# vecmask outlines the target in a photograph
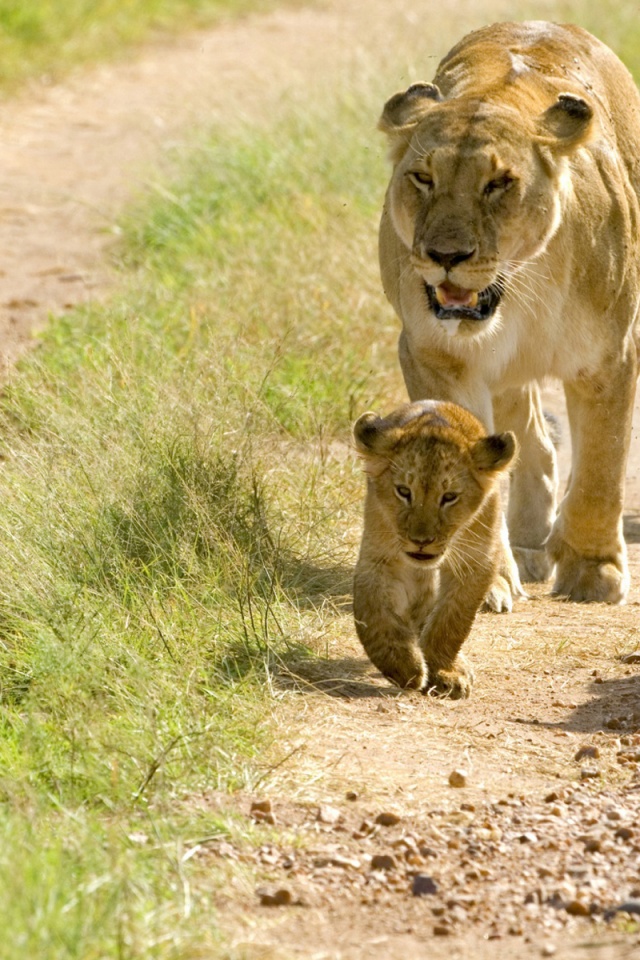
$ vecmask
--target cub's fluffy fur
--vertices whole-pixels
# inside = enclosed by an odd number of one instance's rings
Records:
[[[355,423],[354,436],[367,476],[364,528],[354,585],[354,614],[358,635],[370,660],[399,687],[434,691],[453,698],[468,697],[473,675],[459,652],[470,631],[476,612],[497,575],[501,544],[501,512],[499,477],[513,459],[516,447],[513,433],[488,436],[479,421],[465,409],[449,402],[422,401],[405,405],[385,418],[367,412]]]

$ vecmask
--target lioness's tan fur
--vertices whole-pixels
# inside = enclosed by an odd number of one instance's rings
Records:
[[[364,459],[367,482],[364,529],[354,584],[354,613],[358,635],[371,661],[390,679],[402,688],[431,689],[453,698],[467,697],[471,689],[472,674],[458,651],[471,630],[474,617],[496,575],[500,556],[501,507],[498,480],[514,456],[515,442],[511,433],[488,437],[478,419],[455,404],[426,401],[406,405],[384,419],[367,413],[357,421],[354,430],[357,448]]]
[[[488,429],[515,430],[522,451],[511,481],[508,518],[511,543],[523,579],[543,580],[556,570],[555,592],[574,600],[624,601],[628,588],[628,568],[622,530],[624,479],[637,372],[640,284],[640,96],[628,71],[607,47],[579,27],[533,22],[496,24],[466,36],[442,61],[432,84],[418,83],[388,101],[379,124],[389,137],[393,164],[380,230],[380,260],[384,289],[401,319],[400,358],[410,399],[437,398],[456,402],[473,411]],[[570,485],[557,513],[555,452],[541,410],[538,382],[547,375],[563,380],[571,429],[573,459]],[[475,319],[472,311],[495,309]],[[512,591],[518,592],[517,577],[511,577]],[[509,553],[502,556],[508,576]]]

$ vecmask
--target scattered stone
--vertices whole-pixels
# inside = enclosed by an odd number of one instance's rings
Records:
[[[371,864],[371,869],[385,871],[393,870],[397,865],[396,858],[389,854],[377,854],[372,857]]]
[[[574,757],[577,762],[585,758],[596,759],[600,757],[600,750],[598,746],[594,745],[584,745],[578,749]]]
[[[590,916],[590,909],[588,905],[581,901],[576,899],[574,899],[565,904],[565,909],[568,914],[572,916],[581,916],[583,917]]]
[[[347,801],[354,802],[358,800],[358,793],[352,790],[348,790],[350,791],[347,791],[345,797]]]
[[[600,773],[598,769],[594,767],[586,767],[581,769],[580,774],[581,780],[584,780],[596,778],[600,776]]]
[[[553,943],[548,943],[543,945],[541,952],[541,956],[545,958],[551,957],[555,955],[557,951],[557,947]]]
[[[618,828],[614,833],[614,837],[625,842],[626,842],[634,838],[634,832],[631,828],[622,826]]]
[[[430,875],[419,873],[413,877],[411,891],[413,896],[417,897],[435,895],[438,891],[438,885]]]
[[[318,809],[316,818],[318,822],[326,825],[330,825],[334,826],[342,820],[342,812],[338,809],[329,805],[321,805]]]
[[[605,725],[608,729],[617,730],[621,729],[623,724],[621,718],[617,717],[611,717],[605,721]]]
[[[468,775],[466,771],[461,769],[456,769],[450,773],[448,780],[450,786],[456,788],[462,788],[466,787],[468,779]]]
[[[446,936],[450,935],[451,931],[451,927],[444,922],[434,925],[433,932],[435,936]]]
[[[535,833],[531,831],[527,831],[519,836],[518,840],[521,844],[532,843],[537,843],[539,837]]]
[[[294,899],[293,895],[290,889],[286,887],[276,889],[274,892],[264,891],[258,891],[261,905],[271,907],[288,906],[292,904]]]
[[[251,803],[250,812],[251,817],[258,823],[263,823],[271,825],[276,825],[276,819],[272,807],[272,802],[268,799],[254,801]]]
[[[375,818],[375,823],[381,826],[388,827],[394,826],[401,822],[402,818],[400,815],[390,811],[382,812]]]
[[[470,802],[463,802],[460,806],[460,811],[471,812],[475,812],[476,808],[475,804]]]
[[[585,851],[591,853],[600,852],[602,848],[602,842],[600,838],[596,837],[587,837],[584,841]]]
[[[377,831],[374,822],[364,819],[357,831],[353,832],[353,838],[357,840],[363,839],[370,836]]]
[[[357,858],[353,858],[336,853],[316,857],[313,862],[314,867],[321,869],[328,867],[335,867],[343,869],[360,869],[361,865],[361,861]]]

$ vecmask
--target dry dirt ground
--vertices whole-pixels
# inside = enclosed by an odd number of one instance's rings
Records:
[[[478,676],[471,701],[443,703],[393,691],[368,665],[353,639],[348,611],[338,615],[335,637],[326,638],[328,659],[302,661],[274,680],[275,714],[283,732],[280,762],[256,794],[231,801],[204,795],[200,802],[259,823],[263,842],[259,847],[224,841],[206,843],[193,854],[210,860],[228,879],[219,892],[220,922],[234,958],[501,958],[549,956],[613,960],[640,955],[640,934],[634,920],[640,907],[640,679],[633,655],[640,645],[640,419],[636,416],[625,520],[634,583],[628,604],[620,608],[561,604],[539,587],[508,616],[480,615],[468,646]],[[270,116],[295,89],[311,97],[328,69],[347,78],[365,66],[368,47],[398,44],[418,23],[408,2],[337,0],[311,10],[279,12],[142,51],[133,61],[80,73],[61,86],[32,88],[0,110],[0,340],[7,369],[49,313],[103,294],[111,282],[107,253],[115,219],[125,200],[143,186],[171,149],[212,118],[235,124]],[[441,17],[434,53],[439,57],[464,28],[514,14],[513,8],[495,1],[479,6],[457,0]],[[450,786],[451,772],[462,771],[464,786]],[[549,407],[560,409],[557,389],[548,391]]]

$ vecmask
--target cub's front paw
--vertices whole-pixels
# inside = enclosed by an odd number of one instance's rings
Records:
[[[434,670],[429,672],[429,681],[423,692],[436,697],[454,699],[467,699],[470,695],[474,677],[472,669],[466,660],[459,655],[451,668]]]
[[[553,552],[557,562],[556,580],[552,591],[554,595],[576,602],[603,602],[613,604],[624,604],[629,588],[629,576],[625,553],[621,550],[615,558],[588,558],[579,554],[565,542],[557,538],[553,546]]]
[[[546,549],[540,549],[512,546],[512,551],[522,580],[526,582],[544,582],[551,577],[554,567],[554,562]]]
[[[513,597],[511,588],[504,576],[498,575],[485,597],[483,606],[483,610],[498,613],[504,613],[511,612],[513,607]]]

